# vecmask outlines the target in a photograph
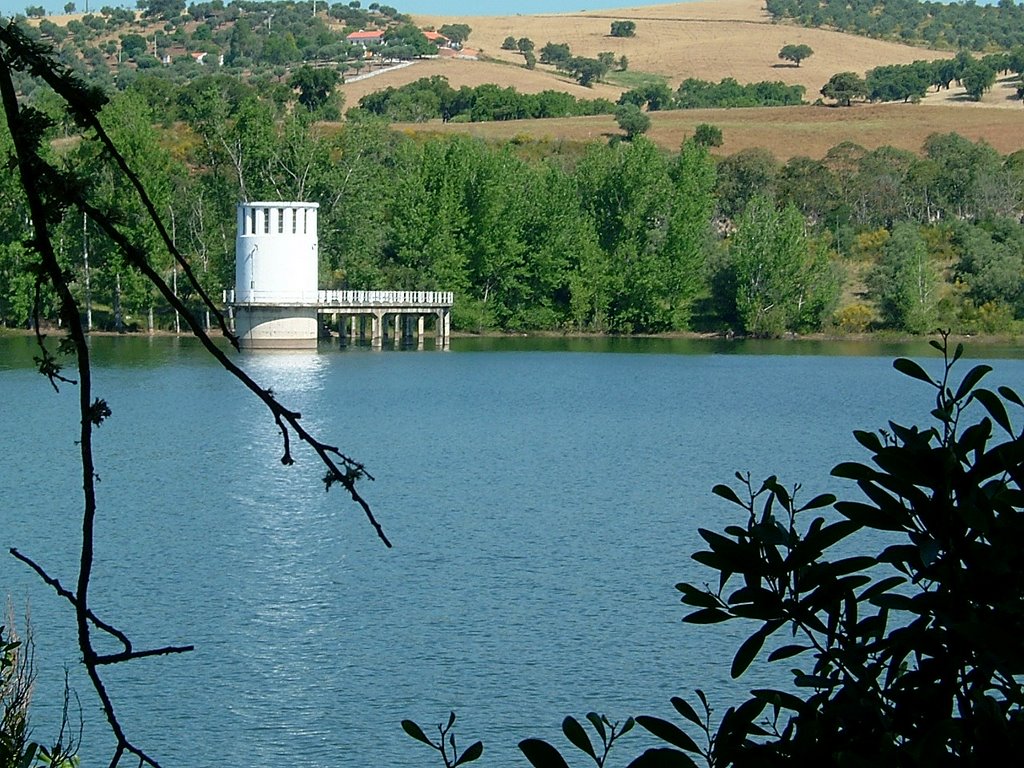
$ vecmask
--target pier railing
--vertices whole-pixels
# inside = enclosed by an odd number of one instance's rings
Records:
[[[367,309],[387,307],[402,308],[416,308],[451,307],[453,300],[453,291],[386,291],[364,290],[325,290],[283,293],[279,291],[246,291],[236,302],[236,292],[228,289],[224,294],[225,304],[290,305],[288,304],[311,305],[329,309]]]
[[[372,291],[350,290],[320,290],[319,295],[319,302],[324,305],[361,306],[450,306],[453,302],[453,292],[431,291]]]

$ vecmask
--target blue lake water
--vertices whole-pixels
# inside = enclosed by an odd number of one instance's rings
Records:
[[[484,765],[524,764],[514,745],[527,735],[557,739],[561,718],[597,709],[616,719],[639,713],[670,715],[669,697],[703,687],[723,712],[739,692],[778,680],[779,672],[755,666],[739,684],[728,680],[728,666],[743,629],[684,626],[674,583],[706,578],[688,556],[702,546],[696,528],[725,526],[733,512],[709,490],[739,470],[803,483],[809,494],[845,488],[827,474],[836,461],[864,457],[849,432],[923,417],[931,404],[926,388],[893,372],[892,356],[921,353],[924,347],[662,340],[456,339],[450,352],[338,351],[241,355],[245,368],[303,415],[307,427],[362,461],[377,479],[363,488],[396,547],[386,551],[356,508],[338,493],[325,494],[315,456],[300,451],[296,467],[280,466],[280,435],[260,405],[188,340],[96,338],[96,396],[107,398],[114,415],[97,433],[100,515],[92,608],[131,635],[137,647],[194,643],[198,650],[185,656],[137,661],[108,671],[109,687],[130,736],[168,767],[205,768],[241,760],[253,765],[420,766],[435,763],[428,750],[402,734],[398,722],[408,716],[430,726],[457,710],[461,740],[484,739]],[[57,394],[30,368],[31,339],[0,338],[1,545],[18,547],[71,586],[76,574],[81,483],[76,464],[74,387]],[[38,737],[51,733],[65,664],[86,716],[85,764],[106,764],[110,746],[94,696],[77,663],[72,613],[33,574],[6,554],[0,558],[0,592],[31,605],[40,674],[35,721]],[[995,380],[1017,386],[1024,380],[1021,349],[980,347],[971,352],[997,358]]]

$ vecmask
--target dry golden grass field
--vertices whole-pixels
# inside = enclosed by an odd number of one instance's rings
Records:
[[[505,88],[511,86],[524,93],[535,93],[547,90],[555,90],[567,92],[579,98],[590,99],[602,97],[615,101],[624,89],[601,83],[589,88],[580,85],[570,77],[546,68],[531,71],[502,61],[472,60],[445,58],[436,58],[415,61],[409,66],[398,69],[382,70],[368,78],[344,83],[339,89],[345,94],[347,107],[357,106],[359,99],[368,94],[391,86],[398,87],[420,78],[443,75],[454,89],[463,86],[473,87],[491,82]]]
[[[449,17],[416,15],[413,20],[422,27],[462,21],[473,28],[468,44],[480,53],[481,60],[441,59],[424,60],[339,86],[351,108],[367,93],[434,75],[443,75],[454,88],[491,83],[532,93],[554,88],[580,97],[617,99],[625,87],[601,82],[587,89],[547,65],[526,71],[521,55],[499,48],[506,36],[531,38],[538,49],[548,42],[568,43],[576,55],[593,56],[605,50],[628,58],[630,72],[661,75],[673,89],[687,76],[716,82],[730,76],[743,83],[772,79],[805,86],[809,103],[817,99],[822,85],[837,71],[854,71],[862,75],[877,65],[937,59],[951,54],[828,31],[772,23],[759,0],[701,0],[665,5],[560,14]],[[1004,154],[1024,148],[1024,107],[1015,96],[1014,78],[1005,78],[979,102],[970,101],[957,89],[929,94],[921,104],[858,105],[850,108],[812,106],[783,108],[678,111],[653,113],[649,136],[665,148],[674,149],[701,123],[711,123],[723,129],[724,145],[715,151],[723,155],[755,146],[766,147],[782,160],[797,155],[820,157],[838,142],[853,141],[869,148],[887,144],[918,152],[928,134],[954,131],[974,140],[983,139]],[[461,132],[501,140],[523,135],[543,140],[596,141],[619,132],[612,117],[603,117],[443,125],[438,121],[398,127],[409,132]],[[798,68],[778,59],[778,50],[790,43],[810,45],[815,53]],[[635,38],[614,38],[609,35],[612,20],[633,20],[636,24]],[[51,16],[57,24],[68,20]]]
[[[630,69],[664,75],[674,88],[686,77],[717,81],[730,76],[743,83],[774,79],[806,86],[809,100],[813,100],[824,83],[836,72],[850,70],[862,73],[882,63],[903,63],[949,55],[840,33],[772,23],[759,0],[714,0],[649,7],[564,14],[460,18],[414,17],[418,25],[438,25],[459,20],[472,26],[471,45],[487,56],[521,64],[521,55],[499,48],[506,36],[531,38],[539,49],[548,42],[568,43],[574,54],[592,57],[603,50],[628,57]],[[806,43],[816,52],[798,68],[778,59],[778,51],[788,43]],[[609,35],[611,21],[618,19],[635,21],[637,34],[632,38],[614,38]]]
[[[603,83],[586,90],[547,66],[527,71],[519,54],[499,48],[506,36],[531,38],[538,49],[548,42],[568,43],[576,55],[594,56],[603,50],[629,59],[629,70],[662,75],[673,89],[686,77],[717,81],[730,76],[743,83],[772,79],[805,86],[807,101],[814,101],[830,76],[843,70],[863,74],[875,66],[941,58],[951,54],[828,31],[772,23],[759,0],[707,0],[700,2],[564,14],[481,17],[415,16],[420,26],[459,22],[471,25],[470,43],[485,61],[441,60],[420,62],[407,68],[341,86],[351,107],[367,92],[440,73],[455,87],[491,82],[529,92],[558,88],[582,97],[616,98],[624,89]],[[716,151],[725,155],[749,147],[764,146],[783,159],[798,155],[821,157],[832,146],[848,139],[870,148],[886,144],[917,151],[930,133],[955,131],[973,140],[984,139],[1004,154],[1024,147],[1024,110],[1010,81],[1003,81],[979,103],[971,102],[955,90],[929,95],[922,104],[857,105],[851,108],[813,107],[656,112],[648,135],[662,146],[675,149],[701,123],[711,123],[723,129],[725,144]],[[440,121],[400,127],[408,131],[462,132],[498,139],[524,136],[554,140],[596,140],[619,131],[612,117],[442,125]],[[778,50],[788,43],[807,43],[815,53],[798,68],[778,60]],[[610,38],[610,22],[618,19],[636,22],[635,38]]]
[[[745,149],[763,146],[784,162],[795,155],[820,159],[834,146],[845,141],[851,141],[870,149],[886,145],[920,153],[926,138],[931,134],[955,132],[974,141],[984,140],[1004,155],[1024,148],[1024,116],[1014,111],[999,109],[973,109],[948,105],[881,104],[840,108],[813,106],[737,109],[680,110],[652,113],[652,124],[647,136],[665,149],[675,150],[703,122],[722,128],[724,143],[712,153],[726,155]],[[411,133],[464,133],[486,139],[501,140],[526,137],[543,141],[575,141],[604,140],[620,132],[612,116],[482,123],[443,124],[439,121],[417,124],[398,124],[396,129]]]

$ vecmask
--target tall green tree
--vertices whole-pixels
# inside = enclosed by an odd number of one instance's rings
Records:
[[[24,228],[29,214],[23,191],[18,183],[16,173],[0,174],[0,324],[27,329],[32,322],[38,259],[23,247]],[[14,147],[7,128],[4,124],[0,129],[0,156],[9,157]]]
[[[601,80],[612,67],[609,63],[598,59],[575,56],[559,64],[559,68],[570,72],[580,84],[586,87],[592,87],[593,83]]]
[[[1001,187],[1009,189],[1009,180],[1003,177],[999,154],[985,142],[973,142],[955,133],[945,134],[933,134],[926,139],[924,147],[926,157],[936,164],[932,193],[936,206],[944,217],[956,219],[975,217],[983,218],[993,213],[1006,215],[1007,211],[991,211],[986,204],[989,200],[997,199],[982,193],[983,190],[996,190]]]
[[[778,195],[780,202],[793,204],[812,225],[830,229],[833,222],[834,212],[839,204],[839,198],[836,180],[832,172],[823,161],[803,156],[797,156],[790,159],[781,170],[778,177]]]
[[[455,323],[462,327],[479,327],[487,325],[473,291],[469,268],[469,248],[467,244],[469,213],[465,196],[476,148],[473,140],[461,138],[456,142],[430,141],[420,147],[404,143],[400,148],[397,171],[401,182],[393,195],[389,223],[389,238],[384,251],[384,276],[395,288],[450,289],[467,299],[456,304],[453,316]]]
[[[954,243],[960,255],[956,269],[957,281],[964,285],[971,300],[978,306],[991,302],[1003,304],[1018,318],[1024,317],[1024,233],[1016,219],[998,219],[976,224],[964,222],[958,223],[954,229]]]
[[[715,165],[705,145],[693,140],[684,142],[678,155],[670,166],[669,171],[673,186],[673,202],[669,214],[664,247],[668,262],[668,303],[673,329],[689,329],[693,307],[697,300],[706,293],[708,277],[707,263],[713,237],[711,223],[715,208],[714,192],[716,181]]]
[[[883,249],[882,257],[868,277],[869,294],[876,303],[883,322],[890,327],[915,333],[929,333],[935,329],[939,296],[939,279],[938,272],[929,255],[927,245],[918,226],[910,223],[901,223],[895,226]]]
[[[856,194],[852,201],[855,221],[862,226],[891,228],[897,221],[914,220],[918,202],[913,173],[920,159],[913,153],[886,146],[870,151],[859,160],[855,186]]]
[[[306,64],[294,71],[288,82],[290,87],[299,91],[298,102],[319,119],[334,121],[340,119],[343,101],[335,89],[341,79],[337,70],[326,68],[313,68]]]
[[[174,178],[182,169],[173,160],[153,126],[152,117],[142,96],[127,92],[114,97],[100,115],[101,122],[128,162],[134,168],[158,212],[165,215],[172,210]],[[90,182],[89,194],[120,223],[122,230],[143,247],[152,266],[169,279],[171,275],[171,259],[155,227],[134,195],[128,181],[92,143],[81,143],[70,158]],[[110,307],[112,326],[121,331],[130,324],[146,328],[155,310],[164,308],[164,303],[150,283],[127,262],[115,245],[97,231],[90,239],[91,283],[94,299]],[[68,222],[76,272],[80,273],[84,265],[77,257],[83,252],[80,243],[80,221],[76,218]]]
[[[721,160],[718,165],[717,178],[717,191],[719,210],[725,217],[734,218],[740,215],[750,200],[758,196],[775,197],[775,189],[781,169],[778,160],[768,150],[761,148],[752,148],[740,151]]]
[[[623,332],[645,332],[665,330],[671,327],[671,314],[668,296],[669,259],[664,247],[668,221],[673,199],[672,182],[665,159],[653,143],[642,136],[634,141],[614,148],[593,148],[578,168],[582,206],[595,223],[599,244],[611,260],[614,283],[608,318],[610,329]]]
[[[787,331],[816,330],[833,307],[838,295],[838,283],[826,251],[821,242],[807,236],[803,218],[795,207],[788,206],[780,210],[764,196],[752,199],[737,223],[737,229],[730,242],[730,253],[735,270],[736,307],[745,332],[757,336],[777,336]]]
[[[405,171],[416,167],[406,146],[411,141],[389,129],[383,121],[366,117],[347,121],[330,147],[331,161],[328,165],[330,194],[321,202],[325,215],[321,217],[320,236],[321,271],[322,285],[331,288],[373,289],[383,286],[398,288],[410,286],[385,280],[385,253],[391,242],[391,220],[397,209],[396,198],[406,193]]]
[[[722,130],[717,126],[706,123],[701,123],[695,129],[693,139],[697,144],[707,147],[720,147],[723,143],[723,137]]]
[[[522,328],[524,314],[532,299],[529,275],[532,257],[523,236],[527,227],[525,202],[532,193],[531,174],[525,165],[507,150],[494,150],[478,143],[472,146],[471,170],[465,182],[464,197],[467,214],[466,241],[469,273],[475,295],[488,326]]]

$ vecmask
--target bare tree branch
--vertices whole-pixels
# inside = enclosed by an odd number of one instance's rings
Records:
[[[97,617],[89,607],[89,591],[94,561],[94,542],[97,507],[95,488],[97,477],[92,445],[93,432],[111,413],[104,400],[93,397],[90,354],[78,307],[54,249],[49,226],[72,205],[85,214],[118,246],[130,265],[147,278],[170,305],[182,317],[207,351],[229,372],[266,405],[281,432],[284,448],[281,463],[293,464],[291,436],[310,446],[326,468],[325,486],[340,482],[368,519],[383,544],[392,546],[355,483],[362,478],[373,479],[361,464],[308,433],[300,422],[301,414],[282,405],[269,390],[261,387],[220,349],[202,325],[150,263],[144,251],[116,226],[114,212],[97,209],[86,197],[83,184],[73,174],[56,169],[41,158],[40,143],[51,122],[44,114],[19,104],[11,72],[17,68],[45,81],[63,100],[78,125],[93,132],[107,154],[132,185],[167,248],[235,348],[239,340],[228,330],[225,318],[206,293],[174,243],[141,182],[106,133],[97,116],[107,97],[96,89],[89,87],[51,57],[49,49],[26,38],[14,23],[0,29],[0,97],[14,146],[13,166],[18,170],[34,228],[28,245],[39,257],[34,314],[40,357],[35,361],[55,390],[60,382],[79,386],[79,448],[83,489],[82,534],[76,590],[67,589],[33,560],[12,548],[11,554],[33,570],[75,609],[78,645],[87,672],[116,742],[109,768],[115,768],[126,755],[137,757],[139,766],[160,767],[156,760],[128,739],[100,673],[100,667],[138,659],[187,652],[193,646],[173,646],[135,651],[127,634]],[[78,382],[61,375],[58,360],[48,349],[38,320],[42,285],[49,284],[57,295],[62,323],[66,328],[78,371]],[[92,643],[92,627],[112,636],[122,644],[122,652],[100,655]]]

